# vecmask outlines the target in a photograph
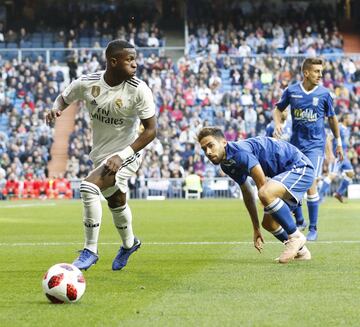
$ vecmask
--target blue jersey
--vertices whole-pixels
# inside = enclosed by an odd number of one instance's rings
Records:
[[[305,153],[314,153],[322,154],[324,153],[326,138],[324,121],[325,117],[331,117],[335,115],[333,104],[333,98],[329,90],[322,86],[318,86],[309,91],[305,91],[301,83],[301,81],[286,88],[280,100],[276,105],[279,110],[282,111],[286,109],[289,104],[292,117],[292,136],[290,142]]]
[[[283,126],[283,132],[280,138],[281,139],[289,142],[292,134],[292,126],[291,121],[289,121],[287,120]],[[271,137],[273,137],[274,129],[275,129],[275,125],[273,121],[271,121],[266,127],[266,136]]]
[[[221,167],[223,171],[240,185],[244,183],[246,179],[250,174],[251,169],[255,166],[259,164],[267,177],[273,177],[282,173],[290,170],[299,163],[303,166],[305,162],[308,166],[313,167],[309,159],[294,146],[287,142],[268,137],[256,137],[236,142],[228,142],[226,146],[226,160],[221,163]]]
[[[339,129],[342,145],[344,151],[344,155],[347,152],[349,140],[350,138],[350,129],[347,127],[341,124],[339,124]],[[335,138],[333,140],[333,149],[334,155],[336,152],[337,142]]]

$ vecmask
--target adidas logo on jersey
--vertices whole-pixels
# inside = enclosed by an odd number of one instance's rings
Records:
[[[95,99],[94,98],[91,102],[91,105],[93,105],[97,106],[97,103]]]

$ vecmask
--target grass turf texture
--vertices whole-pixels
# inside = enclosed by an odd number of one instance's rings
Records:
[[[263,232],[266,241],[264,253],[258,254],[251,244],[252,234],[251,224],[242,201],[237,200],[141,201],[130,201],[134,219],[134,230],[144,243],[141,249],[131,257],[128,266],[121,272],[111,272],[111,262],[118,249],[119,238],[105,204],[99,249],[100,261],[84,274],[87,282],[87,289],[83,298],[79,303],[70,305],[51,305],[43,294],[41,287],[42,276],[51,265],[61,262],[72,262],[77,255],[76,251],[82,247],[83,237],[81,218],[81,202],[75,201],[41,202],[0,202],[0,295],[0,326],[7,326],[340,326],[359,326],[360,262],[359,240],[360,228],[359,220],[360,202],[351,201],[342,205],[330,198],[320,208],[319,242],[308,244],[314,258],[309,262],[293,262],[287,265],[276,264],[273,259],[281,253],[282,247],[269,233]],[[202,244],[183,244],[186,242],[205,242]],[[239,242],[231,244],[213,242]]]

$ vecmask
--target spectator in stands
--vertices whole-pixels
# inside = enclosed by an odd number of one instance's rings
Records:
[[[60,175],[56,178],[55,178],[52,186],[53,192],[55,198],[62,198],[71,199],[72,197],[72,192],[71,185],[68,179],[66,179],[62,174],[58,174]]]
[[[19,196],[19,183],[17,178],[15,174],[11,173],[13,174],[10,174],[6,182],[5,186],[2,191],[2,194],[5,199],[9,199],[18,198]]]

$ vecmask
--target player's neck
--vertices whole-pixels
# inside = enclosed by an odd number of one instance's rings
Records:
[[[303,80],[302,83],[302,87],[303,85],[304,90],[308,92],[314,89],[317,85],[312,84],[312,83],[307,80]]]
[[[127,79],[118,76],[111,71],[110,70],[106,70],[104,74],[104,81],[111,87],[117,86],[124,82]]]

